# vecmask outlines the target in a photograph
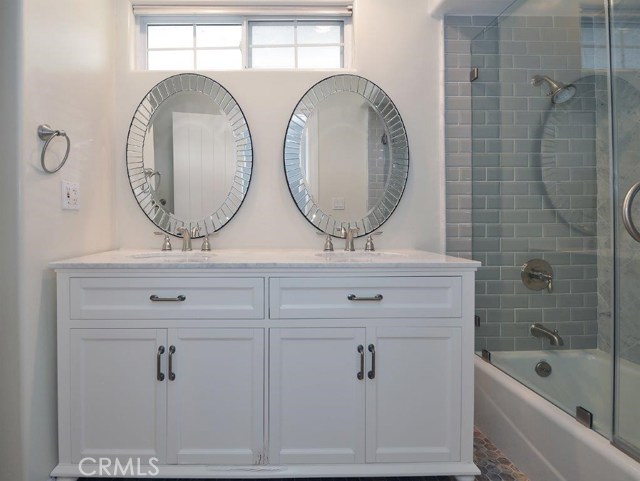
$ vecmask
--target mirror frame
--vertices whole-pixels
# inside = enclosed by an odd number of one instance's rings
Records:
[[[159,82],[145,95],[135,111],[128,131],[126,150],[127,169],[130,186],[139,206],[152,223],[163,231],[180,238],[177,228],[182,227],[190,229],[199,227],[199,234],[194,237],[203,237],[205,232],[212,233],[220,230],[236,215],[246,197],[250,184],[253,167],[253,146],[249,127],[243,112],[233,96],[220,84],[212,79],[203,75],[192,73],[182,73],[167,78]],[[225,115],[233,132],[236,156],[236,169],[233,182],[224,202],[219,206],[214,208],[211,214],[201,219],[178,219],[154,198],[149,177],[145,172],[143,151],[147,132],[156,112],[167,99],[182,92],[193,92],[203,96],[203,100],[214,102]]]
[[[406,186],[409,169],[409,145],[405,127],[401,117],[395,105],[389,97],[379,86],[360,76],[348,74],[342,74],[326,78],[317,83],[308,90],[295,107],[288,124],[284,141],[284,169],[288,187],[295,204],[307,221],[317,229],[334,237],[343,237],[338,231],[343,226],[349,228],[360,228],[356,237],[368,235],[383,225],[397,208]],[[341,221],[323,211],[316,203],[305,182],[301,167],[301,158],[302,138],[306,123],[320,103],[330,95],[344,92],[348,92],[360,95],[380,115],[389,136],[389,147],[391,166],[391,171],[382,199],[362,218],[349,221]]]

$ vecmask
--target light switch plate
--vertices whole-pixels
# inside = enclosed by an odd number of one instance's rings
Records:
[[[333,210],[344,210],[345,208],[345,198],[343,197],[336,197],[332,198],[332,206]]]
[[[62,198],[61,196],[63,210],[80,210],[80,184],[76,182],[63,181],[62,182]]]

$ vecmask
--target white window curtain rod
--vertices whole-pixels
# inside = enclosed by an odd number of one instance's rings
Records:
[[[210,15],[233,16],[310,16],[333,17],[352,17],[352,4],[306,5],[228,5],[204,4],[182,5],[157,5],[139,4],[133,3],[133,12],[135,16],[181,16]]]

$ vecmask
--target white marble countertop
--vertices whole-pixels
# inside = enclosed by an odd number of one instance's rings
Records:
[[[322,268],[449,268],[476,269],[480,266],[480,262],[418,250],[402,250],[367,252],[360,251],[354,252],[337,251],[325,253],[317,250],[275,249],[263,250],[255,249],[245,250],[213,250],[209,252],[193,251],[189,252],[175,251],[163,252],[159,250],[115,250],[50,263],[52,269],[128,269],[132,268],[143,269],[224,269],[259,268],[305,268],[309,267]]]

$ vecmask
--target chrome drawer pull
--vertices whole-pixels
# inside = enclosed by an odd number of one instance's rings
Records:
[[[354,294],[349,294],[346,298],[350,301],[382,301],[383,299],[383,295],[381,294],[376,294],[375,296],[369,297],[360,297]]]
[[[150,295],[150,300],[154,302],[182,302],[186,300],[186,296],[182,295],[178,295],[177,297],[173,298],[162,298],[156,295]]]
[[[364,346],[360,344],[357,348],[357,350],[360,356],[360,370],[357,374],[357,379],[359,380],[363,380],[364,378],[365,362],[365,357]]]
[[[165,351],[165,350],[164,346],[160,346],[158,349],[157,354],[157,380],[160,381],[164,381],[165,377],[163,373],[161,371],[161,358]]]

